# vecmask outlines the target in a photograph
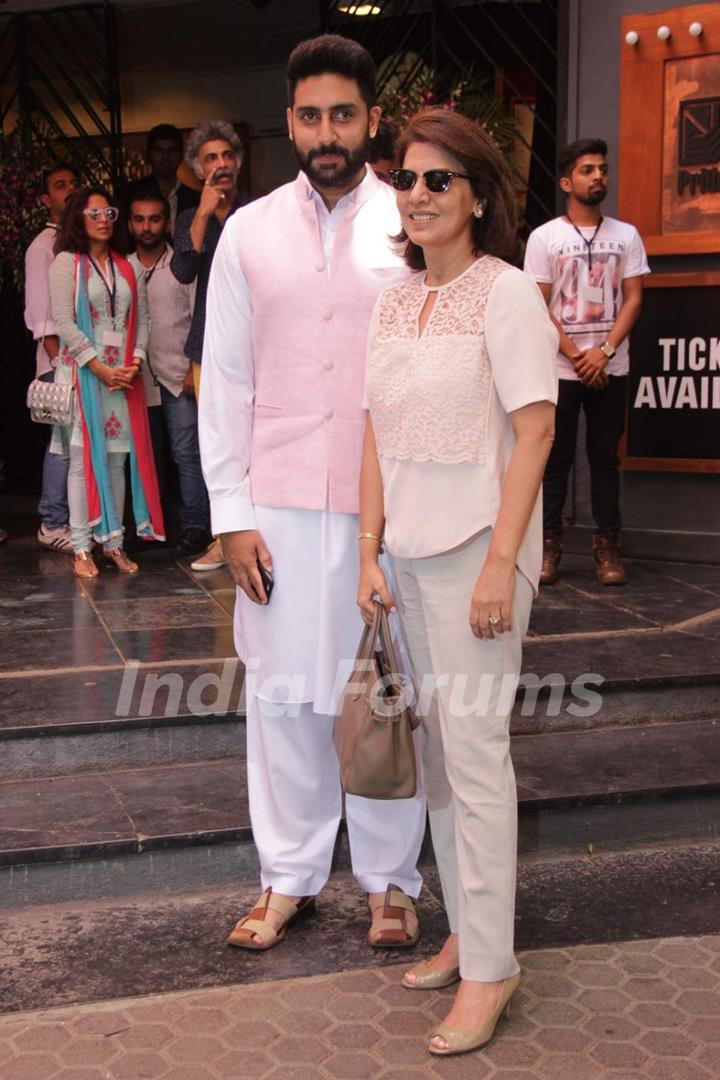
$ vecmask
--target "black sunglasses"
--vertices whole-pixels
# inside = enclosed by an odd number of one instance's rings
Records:
[[[444,169],[433,169],[421,174],[428,191],[434,193],[447,192],[453,178],[471,179],[468,175]],[[404,169],[392,169],[389,174],[392,185],[398,191],[410,191],[418,180],[418,174],[412,170]]]

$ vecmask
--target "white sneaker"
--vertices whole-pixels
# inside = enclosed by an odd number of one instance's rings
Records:
[[[61,552],[72,552],[71,534],[69,525],[62,526],[56,529],[49,529],[42,523],[37,535],[38,542],[45,547]]]
[[[190,569],[194,571],[213,571],[224,567],[227,563],[223,556],[222,547],[220,539],[214,539],[205,553],[205,554],[190,564]]]

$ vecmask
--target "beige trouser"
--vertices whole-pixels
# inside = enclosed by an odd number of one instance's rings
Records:
[[[510,756],[509,719],[521,663],[521,644],[528,625],[533,592],[528,580],[516,571],[512,630],[487,641],[473,637],[468,620],[471,596],[486,555],[491,533],[489,529],[452,551],[423,559],[396,558],[396,598],[406,637],[423,716],[423,769],[433,843],[451,930],[459,935],[461,977],[481,981],[503,980],[519,970],[513,951],[517,842],[517,800],[514,773]],[[438,690],[428,707],[427,700],[435,682]]]

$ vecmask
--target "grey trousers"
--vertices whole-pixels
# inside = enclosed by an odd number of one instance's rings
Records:
[[[75,554],[85,551],[89,552],[92,547],[92,530],[88,518],[88,508],[85,484],[83,447],[71,446],[70,453],[68,479],[68,497],[72,546]],[[111,488],[118,517],[122,521],[125,497],[125,465],[128,455],[125,451],[108,453]],[[105,551],[123,547],[123,536],[119,535],[102,545]]]
[[[396,600],[406,637],[423,720],[423,769],[433,843],[451,930],[459,935],[461,977],[479,981],[503,980],[519,971],[513,949],[517,850],[517,794],[510,752],[509,721],[521,664],[521,644],[529,622],[533,591],[527,579],[516,570],[512,630],[488,640],[474,638],[468,622],[471,596],[489,547],[491,533],[488,529],[453,551],[425,558],[396,559]]]

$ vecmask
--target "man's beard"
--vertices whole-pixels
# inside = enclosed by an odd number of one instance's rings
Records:
[[[370,137],[368,132],[360,145],[352,152],[337,144],[327,144],[303,154],[293,141],[293,148],[298,164],[312,182],[319,186],[329,188],[342,187],[352,179],[369,160],[370,152]],[[333,154],[341,157],[344,163],[337,166],[320,166],[313,164],[315,158],[328,154]]]
[[[607,189],[602,188],[583,196],[576,195],[575,197],[578,202],[586,206],[596,206],[603,202],[607,195]]]
[[[165,240],[165,236],[147,236],[140,235],[135,237],[135,241],[138,247],[146,251],[151,251],[162,246]]]

